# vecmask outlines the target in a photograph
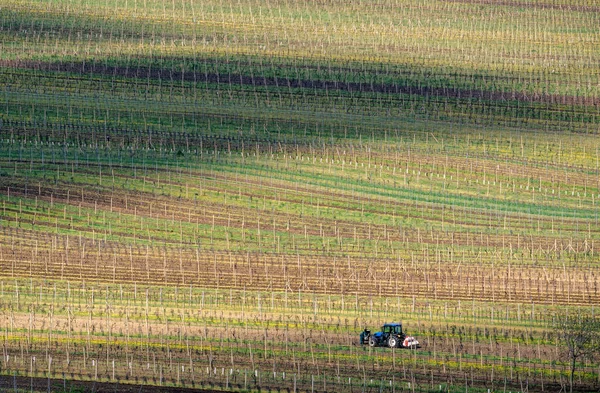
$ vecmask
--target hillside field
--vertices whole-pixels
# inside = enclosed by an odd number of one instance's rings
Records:
[[[0,12],[0,391],[111,391],[119,386],[128,391],[211,391],[300,393],[494,392],[597,391],[600,387],[599,359],[579,358],[571,381],[571,365],[557,325],[566,317],[597,318],[600,301],[600,4],[594,0],[351,0],[4,0]],[[373,348],[358,345],[360,331],[397,320],[422,343],[419,349]]]

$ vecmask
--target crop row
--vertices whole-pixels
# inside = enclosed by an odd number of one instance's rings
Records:
[[[64,237],[58,244],[57,239],[33,235],[30,241],[14,240],[23,238],[20,231],[4,232],[0,261],[4,272],[14,277],[59,277],[63,279],[85,279],[109,282],[141,282],[161,284],[191,285],[212,288],[230,288],[239,289],[248,286],[265,289],[331,293],[385,295],[396,296],[400,294],[446,299],[487,299],[497,301],[529,301],[548,304],[594,304],[599,298],[600,279],[592,268],[578,266],[567,271],[560,265],[520,265],[518,260],[511,262],[492,260],[487,264],[482,264],[481,254],[471,254],[469,259],[465,260],[465,252],[457,253],[431,248],[405,258],[373,258],[349,257],[345,258],[240,252],[215,252],[197,248],[183,249],[136,247],[108,248],[103,241],[83,242],[77,237]]]
[[[432,303],[420,300],[411,310],[410,299],[398,297],[398,306],[405,317],[405,327],[420,338],[425,348],[417,351],[366,350],[355,346],[357,333],[363,324],[371,325],[398,313],[387,308],[389,298],[361,298],[346,297],[347,305],[342,311],[343,297],[327,295],[219,290],[209,291],[187,288],[82,284],[33,280],[10,280],[2,280],[1,299],[20,305],[2,311],[8,323],[1,335],[4,343],[2,362],[3,368],[31,375],[56,375],[54,370],[61,370],[71,377],[95,380],[133,380],[162,383],[161,376],[182,386],[178,375],[202,384],[212,380],[222,387],[228,382],[214,370],[230,370],[229,383],[237,384],[240,370],[250,370],[265,379],[268,373],[283,380],[283,373],[300,378],[321,375],[332,385],[348,378],[383,380],[392,378],[394,382],[440,383],[468,377],[468,385],[485,386],[507,384],[515,388],[527,378],[532,390],[543,390],[542,384],[559,384],[563,377],[563,363],[559,361],[560,351],[549,319],[534,328],[537,313],[543,315],[552,309],[510,306],[511,319],[484,316],[488,304],[473,303],[472,314],[463,320],[433,299],[435,316],[431,317]],[[582,364],[585,368],[578,376],[583,383],[594,383],[594,365]],[[473,326],[474,320],[487,322],[485,331]],[[467,303],[462,312],[471,313],[471,305]],[[460,302],[451,302],[456,310],[461,308]]]
[[[577,133],[596,133],[597,113],[588,107],[576,108],[571,106],[564,108],[543,106],[537,107],[521,104],[505,104],[505,100],[474,98],[465,93],[463,98],[441,96],[437,93],[410,94],[410,92],[368,93],[336,92],[336,90],[308,88],[290,90],[289,88],[244,86],[225,84],[213,84],[197,89],[169,86],[155,91],[148,91],[149,85],[141,82],[137,85],[119,84],[123,92],[115,91],[112,81],[89,89],[76,87],[75,91],[61,91],[53,87],[44,90],[44,84],[33,84],[35,91],[24,91],[20,84],[29,83],[30,77],[26,75],[21,82],[6,82],[14,86],[12,92],[5,91],[0,97],[6,118],[13,120],[21,119],[23,114],[39,123],[56,122],[61,119],[89,126],[97,126],[100,120],[112,127],[123,128],[129,126],[161,128],[168,127],[172,130],[196,127],[196,119],[206,115],[223,114],[224,110],[233,113],[232,106],[251,116],[257,116],[256,110],[289,119],[304,112],[312,114],[332,114],[354,118],[375,115],[390,122],[422,120],[534,129],[542,128],[557,131],[567,128]],[[67,76],[64,81],[72,80]]]
[[[358,21],[353,11],[337,21],[326,4],[307,7],[305,3],[268,5],[247,3],[226,4],[214,2],[172,8],[172,14],[148,4],[130,7],[105,3],[72,5],[59,2],[48,4],[32,1],[12,2],[0,11],[0,35],[4,91],[2,96],[5,118],[15,121],[30,120],[41,124],[66,122],[95,127],[100,123],[119,128],[198,129],[197,119],[206,116],[258,115],[295,121],[298,128],[322,114],[363,126],[364,117],[393,124],[417,119],[547,129],[596,133],[598,95],[593,46],[597,21],[594,12],[578,12],[573,8],[560,9],[528,7],[515,11],[514,5],[426,4],[418,1],[400,9],[385,1],[382,8],[365,9]],[[454,22],[442,15],[450,10],[461,10]],[[457,22],[473,12],[486,14],[486,19],[474,18]],[[424,34],[425,25],[431,29],[432,35]],[[565,24],[576,29],[564,31]]]
[[[274,242],[278,236],[289,247],[291,240],[302,249],[309,239],[330,238],[338,244],[357,244],[357,240],[371,242],[378,240],[382,245],[423,243],[485,247],[526,247],[533,251],[593,251],[593,241],[597,220],[596,198],[592,175],[577,186],[570,182],[581,181],[580,177],[565,177],[566,185],[558,173],[544,172],[545,181],[532,182],[530,177],[516,178],[504,185],[505,192],[501,199],[489,192],[491,186],[502,189],[504,177],[514,170],[510,167],[486,180],[485,167],[464,164],[454,170],[407,159],[413,169],[383,167],[363,162],[345,165],[341,160],[306,157],[278,157],[269,159],[264,166],[256,158],[230,157],[216,164],[198,166],[176,161],[151,168],[147,163],[123,165],[124,151],[104,158],[104,162],[75,157],[68,161],[44,164],[44,150],[36,149],[37,160],[22,160],[34,151],[14,149],[15,158],[5,163],[8,176],[2,182],[6,198],[3,202],[2,214],[5,220],[32,229],[68,228],[71,234],[107,231],[109,223],[119,233],[119,226],[133,225],[139,228],[140,238],[154,239],[158,232],[176,232],[170,237],[184,243],[197,243],[198,237],[224,240],[225,233],[213,233],[216,228],[230,230],[229,240],[233,243],[255,242],[259,234]],[[65,150],[49,149],[46,154],[65,156]],[[361,180],[364,175],[381,177],[375,182]],[[388,185],[393,178],[401,187]],[[555,186],[561,191],[557,194],[548,187]],[[19,167],[27,176],[16,175]],[[361,221],[367,216],[372,220],[367,224]],[[515,203],[516,197],[522,198],[522,203]],[[403,183],[412,178],[410,187]]]
[[[291,189],[295,192],[304,191],[288,183],[299,180],[313,187],[325,187],[321,192],[333,195],[332,187],[347,194],[359,195],[363,193],[429,202],[451,202],[458,208],[466,202],[469,207],[494,208],[503,211],[508,207],[507,200],[521,199],[522,212],[535,213],[546,209],[543,205],[560,205],[578,210],[564,213],[568,217],[594,217],[598,186],[596,171],[573,167],[532,165],[512,163],[494,164],[494,158],[472,158],[399,149],[388,153],[371,153],[370,148],[339,151],[316,151],[309,146],[289,152],[273,149],[282,147],[275,141],[256,150],[252,144],[240,152],[211,149],[187,154],[181,151],[132,151],[128,149],[103,150],[72,146],[43,146],[6,144],[2,165],[5,173],[21,182],[18,172],[25,173],[34,187],[36,180],[41,187],[44,174],[53,173],[55,183],[61,176],[73,179],[76,171],[79,183],[96,177],[100,186],[103,182],[122,187],[140,182],[141,191],[152,191],[148,183],[164,192],[177,185],[186,187],[184,195],[188,199],[190,186],[199,191],[198,178],[217,177],[213,180],[207,179],[200,182],[209,185],[212,180],[218,188],[224,187],[219,182],[225,179],[241,182],[261,182],[274,188]],[[270,173],[268,182],[262,179],[265,173]],[[482,198],[488,201],[475,203],[475,198]],[[504,198],[493,198],[491,194],[499,194]],[[260,151],[270,145],[273,150]]]
[[[448,209],[445,229],[443,220],[445,207],[428,202],[384,205],[384,212],[370,207],[377,202],[366,199],[354,209],[335,207],[343,216],[330,215],[336,199],[321,198],[309,204],[299,203],[297,210],[292,205],[282,210],[282,204],[291,203],[283,194],[268,200],[260,198],[254,202],[252,196],[246,198],[253,206],[246,206],[237,193],[241,188],[236,187],[231,194],[220,195],[209,187],[203,186],[200,200],[183,200],[180,195],[177,205],[165,197],[137,192],[137,197],[127,191],[116,194],[112,191],[99,193],[92,191],[82,192],[82,188],[43,188],[40,183],[29,185],[6,187],[7,196],[2,202],[1,216],[5,224],[37,232],[48,231],[89,238],[94,236],[135,243],[150,244],[164,242],[169,244],[200,245],[207,248],[232,250],[242,245],[246,247],[262,242],[269,244],[274,241],[282,245],[280,252],[298,254],[311,249],[310,244],[318,245],[327,240],[338,245],[340,251],[350,252],[353,247],[369,248],[377,246],[382,255],[388,254],[406,257],[433,248],[444,250],[444,259],[467,254],[470,261],[475,255],[480,261],[493,261],[497,258],[520,259],[523,264],[543,257],[549,263],[564,263],[573,258],[593,261],[595,257],[595,245],[592,227],[595,217],[585,220],[575,217],[549,218],[542,216],[523,216],[513,213],[481,212],[469,207]],[[442,210],[442,229],[428,225],[429,220],[436,220],[436,207]],[[511,232],[521,228],[544,229],[546,233]],[[381,219],[382,222],[360,223],[364,216]],[[491,230],[486,227],[499,222],[505,224],[503,229]],[[477,223],[482,226],[479,231],[459,226]],[[467,214],[476,215],[465,221]],[[278,216],[272,209],[281,210]],[[126,233],[127,228],[136,232]]]
[[[376,68],[383,75],[398,63],[424,67],[419,72],[432,77],[440,73],[437,68],[467,73],[463,83],[486,83],[486,79],[474,73],[487,69],[495,83],[500,83],[513,72],[515,82],[532,82],[532,77],[543,86],[545,80],[536,75],[541,73],[555,85],[559,85],[570,79],[575,86],[581,73],[566,71],[586,69],[584,64],[593,64],[593,54],[590,50],[597,20],[593,12],[577,12],[562,7],[560,11],[527,7],[527,11],[514,12],[515,7],[506,5],[478,7],[474,4],[450,5],[444,2],[429,3],[415,2],[405,7],[396,7],[393,2],[385,2],[382,9],[363,9],[361,13],[339,14],[323,4],[309,7],[303,2],[287,5],[253,4],[247,1],[233,4],[212,2],[165,12],[165,8],[139,4],[136,11],[104,2],[72,7],[61,4],[49,5],[31,1],[10,5],[5,12],[2,28],[8,33],[18,32],[13,38],[17,44],[6,53],[16,52],[23,58],[36,58],[35,54],[69,54],[72,59],[108,52],[135,59],[136,52],[163,62],[166,54],[220,53],[229,57],[238,53],[260,58],[253,61],[262,65],[274,64],[269,58],[289,58],[324,62],[315,72],[332,72],[336,61],[348,68],[363,70],[374,60],[388,66]],[[35,50],[25,51],[20,47],[20,40],[28,40]],[[473,19],[468,16],[477,11],[489,17]],[[67,51],[56,42],[64,43],[77,50]],[[450,8],[454,10],[454,20],[445,17]],[[576,31],[565,30],[565,26],[577,27]],[[304,64],[296,64],[296,70],[306,68]],[[335,15],[350,17],[336,20]],[[248,64],[239,68],[252,69]],[[111,49],[101,44],[112,44]]]
[[[260,235],[276,235],[287,241],[297,236],[300,243],[311,237],[330,237],[340,242],[345,239],[372,241],[376,239],[392,244],[421,242],[464,246],[529,248],[556,252],[568,249],[593,251],[597,220],[595,212],[582,209],[565,209],[556,217],[551,216],[550,206],[538,206],[533,210],[493,206],[467,206],[478,202],[465,196],[463,207],[448,206],[454,198],[440,198],[436,201],[424,201],[412,200],[391,202],[384,199],[386,204],[379,208],[374,205],[377,199],[359,194],[342,198],[324,195],[305,204],[297,198],[304,194],[310,196],[309,190],[294,192],[286,187],[271,187],[282,192],[276,199],[248,194],[248,185],[258,187],[261,183],[245,184],[246,192],[240,192],[244,183],[238,182],[228,193],[213,187],[223,180],[208,181],[199,188],[185,188],[201,200],[178,198],[181,203],[175,204],[164,196],[138,191],[137,199],[133,194],[134,190],[123,189],[117,193],[107,189],[83,192],[83,185],[65,188],[37,183],[22,185],[16,182],[4,182],[3,188],[7,195],[2,201],[2,214],[4,221],[24,224],[31,229],[56,226],[68,226],[72,233],[82,232],[87,233],[96,227],[101,232],[106,226],[109,218],[116,232],[121,225],[135,224],[142,238],[156,231],[179,229],[182,243],[195,243],[194,236],[206,237],[207,230],[214,232],[216,227],[232,230],[230,240],[236,243]],[[374,217],[373,223],[359,223],[364,216]],[[408,232],[404,226],[412,226],[414,231]],[[167,181],[163,181],[169,188],[176,189]],[[279,210],[282,216],[274,214],[273,209]],[[472,224],[475,228],[464,228]]]

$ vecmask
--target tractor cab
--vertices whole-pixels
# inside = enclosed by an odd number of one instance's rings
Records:
[[[381,330],[384,335],[396,335],[400,336],[403,335],[402,327],[402,323],[388,323],[390,324],[385,324],[382,326],[382,330]]]

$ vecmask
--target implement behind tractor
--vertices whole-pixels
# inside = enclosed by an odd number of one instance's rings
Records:
[[[413,336],[408,336],[403,332],[401,323],[389,323],[383,325],[381,331],[371,334],[371,330],[365,329],[360,335],[360,344],[365,345],[367,344],[372,347],[381,346],[387,346],[391,348],[416,348],[420,347],[419,343]]]

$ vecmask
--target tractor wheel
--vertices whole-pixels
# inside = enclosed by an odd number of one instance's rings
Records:
[[[388,345],[390,348],[394,348],[398,346],[399,342],[397,338],[392,336],[388,340]]]
[[[371,347],[375,347],[377,344],[377,340],[373,337],[372,336],[369,338],[368,345]]]

